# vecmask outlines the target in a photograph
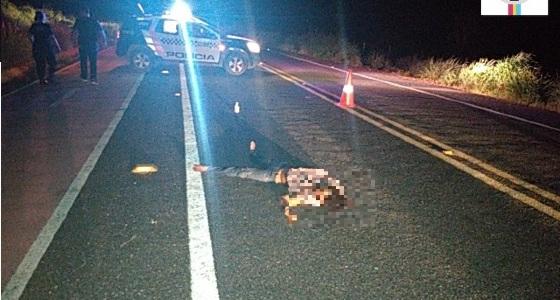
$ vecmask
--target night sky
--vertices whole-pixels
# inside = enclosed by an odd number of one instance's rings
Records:
[[[253,0],[194,0],[190,2],[196,14],[230,32],[252,35],[260,31],[269,31],[283,33],[317,32],[343,34],[351,41],[370,49],[380,50],[394,57],[416,55],[421,57],[436,56],[468,58],[487,57],[493,58],[524,51],[536,54],[538,60],[544,62],[548,69],[560,70],[560,61],[558,48],[560,32],[559,1],[549,0],[549,16],[535,17],[480,17],[480,0],[451,1],[447,0],[387,0],[383,1],[369,0],[362,1],[310,0],[269,0],[265,1]],[[119,19],[135,11],[135,1],[92,0],[80,2],[89,4],[101,19]],[[71,13],[77,11],[78,0],[36,0],[15,2],[49,6]],[[171,1],[162,0],[156,1],[142,0],[146,10],[156,11]]]

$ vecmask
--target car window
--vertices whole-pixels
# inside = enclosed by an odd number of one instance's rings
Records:
[[[139,21],[137,24],[139,30],[148,30],[151,22],[148,20],[142,20],[144,21]]]
[[[188,30],[191,37],[198,38],[214,39],[218,39],[217,35],[213,32],[207,28],[198,24],[188,24]]]
[[[160,33],[173,34],[178,34],[178,22],[174,20],[167,20],[163,19],[165,20],[160,20],[157,26],[156,27],[156,32]]]

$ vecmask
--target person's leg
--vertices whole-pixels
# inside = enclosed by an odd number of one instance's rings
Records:
[[[42,84],[43,82],[44,84],[45,76],[45,63],[46,65],[45,59],[45,55],[40,52],[36,52],[32,54],[36,64],[36,70],[38,78]]]
[[[80,68],[80,76],[82,80],[87,80],[88,67],[87,65],[88,59],[87,50],[85,47],[81,47],[79,48]]]
[[[224,176],[241,178],[264,182],[270,182],[274,183],[277,170],[268,170],[252,168],[234,167],[218,167],[208,166],[197,164],[193,164],[193,170],[197,172],[224,175]]]
[[[89,51],[90,69],[90,80],[93,82],[97,82],[97,49],[94,47],[92,47]]]
[[[54,75],[56,68],[56,58],[53,52],[51,50],[48,54],[47,52],[47,62],[49,67],[48,78],[51,79],[55,76]]]

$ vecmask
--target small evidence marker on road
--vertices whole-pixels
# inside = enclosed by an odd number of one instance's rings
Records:
[[[444,149],[443,154],[450,156],[453,156],[454,154],[455,153],[451,150],[445,150]]]
[[[234,113],[239,114],[240,110],[240,106],[239,102],[236,101],[234,105]]]
[[[179,92],[175,93],[176,98],[177,97],[180,97],[182,95],[180,94],[182,93]]]
[[[142,175],[146,175],[157,172],[158,171],[158,167],[154,164],[136,164],[131,171],[134,174]]]
[[[161,72],[161,74],[169,74],[169,70],[163,69]]]
[[[255,141],[251,141],[249,147],[250,151],[255,151],[256,149],[256,143]]]

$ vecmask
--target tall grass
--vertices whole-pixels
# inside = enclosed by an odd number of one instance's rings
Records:
[[[392,69],[393,65],[391,61],[387,56],[382,53],[377,51],[373,51],[366,59],[364,63],[369,66],[373,69],[378,70],[383,70]]]
[[[29,28],[34,21],[36,9],[28,5],[18,6],[7,0],[2,0],[1,3],[2,14],[2,18],[12,23],[17,27],[24,28]],[[66,16],[61,12],[50,9],[41,9],[47,15],[47,19],[52,23],[58,23],[71,24],[74,22],[74,18]]]
[[[545,100],[547,104],[554,105],[558,108],[557,109],[560,113],[560,76],[556,75],[555,77],[552,77],[545,80],[545,85],[543,89],[544,97]]]
[[[359,48],[355,45],[336,35],[318,34],[312,33],[308,34],[293,36],[283,41],[276,40],[272,42],[277,44],[281,50],[298,54],[312,57],[330,62],[343,64],[347,66],[354,67],[362,66]],[[271,37],[279,38],[276,36],[272,35]]]
[[[15,79],[23,80],[24,81],[33,79],[33,63],[31,47],[31,43],[27,35],[27,31],[34,21],[36,9],[28,5],[18,6],[7,0],[1,0],[2,16],[1,38],[2,44],[0,55],[4,70],[2,74],[2,83]],[[71,16],[65,16],[62,12],[49,9],[41,9],[45,13],[53,31],[62,49],[57,58],[59,66],[66,65],[76,60],[77,54],[71,32],[71,26],[75,23],[75,18]],[[118,24],[110,22],[103,22],[102,25],[107,34],[110,43],[115,41],[118,28]]]
[[[372,69],[381,70],[397,71],[411,76],[427,79],[437,83],[516,102],[535,105],[555,110],[560,112],[560,77],[551,78],[544,76],[533,55],[522,52],[502,59],[489,59],[483,58],[469,62],[464,62],[456,58],[445,59],[439,58],[420,59],[414,56],[397,58],[392,60],[381,52],[375,51],[364,58],[364,64]],[[335,35],[310,34],[297,36],[290,36],[284,39],[278,34],[269,33],[263,36],[263,40],[271,47],[279,48],[284,51],[312,57],[336,63],[343,63],[349,66],[362,66],[359,48],[352,44],[344,41]]]
[[[431,58],[424,60],[409,58],[399,65],[400,70],[409,75],[430,80],[445,85],[460,88],[469,91],[527,104],[537,104],[541,106],[556,103],[560,104],[560,78],[545,78],[533,55],[521,52],[521,53],[500,59],[490,59],[482,58],[471,62],[465,63],[455,58],[447,59],[441,59]]]
[[[471,63],[461,69],[459,76],[459,82],[461,86],[469,90],[498,97],[530,103],[542,100],[541,88],[545,83],[538,67],[532,55],[522,52],[515,55],[497,60],[481,59]]]
[[[411,71],[413,75],[418,77],[432,80],[443,84],[450,85],[454,86],[458,84],[459,80],[459,75],[464,66],[459,60],[454,58],[448,59],[440,59],[430,58],[430,59],[416,63]]]
[[[28,65],[32,63],[31,47],[31,43],[27,35],[27,31],[34,21],[36,9],[28,5],[18,6],[7,0],[1,0],[2,16],[2,26],[1,31],[2,43],[1,58],[4,68],[19,67],[23,65]],[[61,12],[48,9],[43,9],[54,32],[61,46],[63,51],[73,48],[70,25],[75,19],[65,16]]]
[[[2,17],[4,20],[8,20],[14,23],[18,27],[23,27],[27,28],[30,27],[34,20],[35,11],[37,11],[32,7],[27,5],[19,7],[7,0],[2,0],[1,3]]]

